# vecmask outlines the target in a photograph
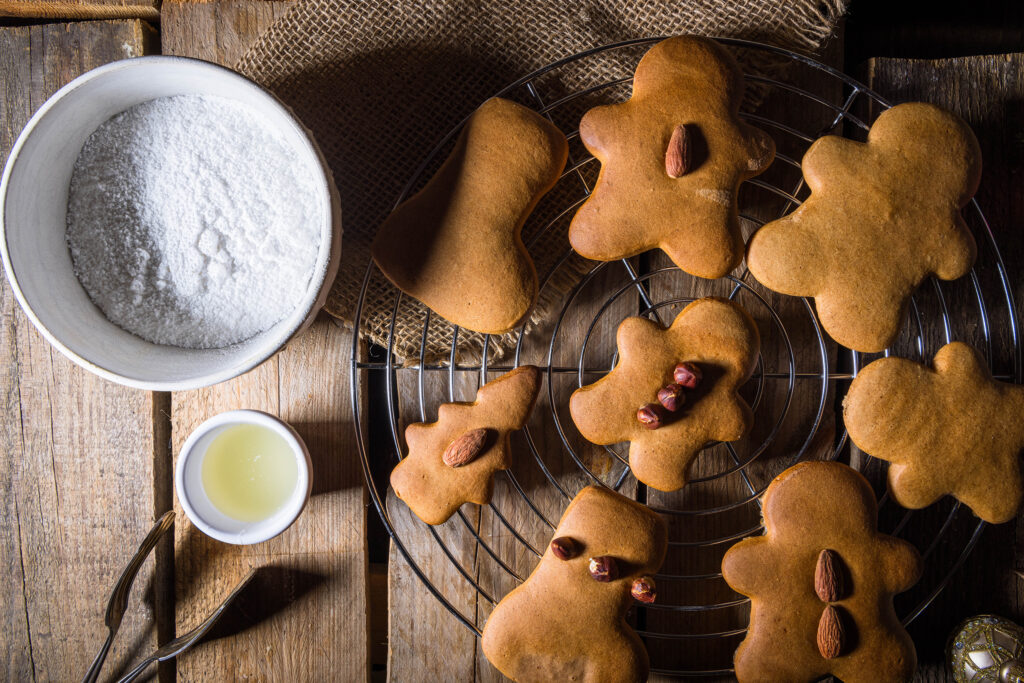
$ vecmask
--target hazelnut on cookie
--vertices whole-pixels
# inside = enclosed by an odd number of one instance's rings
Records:
[[[746,435],[753,423],[752,411],[737,391],[754,372],[761,341],[755,323],[741,306],[727,299],[708,297],[693,302],[683,309],[667,329],[643,317],[630,317],[621,323],[617,331],[619,362],[607,376],[574,392],[570,400],[570,415],[584,438],[600,446],[629,441],[629,466],[638,480],[661,491],[673,491],[685,486],[692,461],[709,441],[736,441]]]
[[[506,676],[522,683],[575,681],[579,683],[642,682],[647,680],[650,659],[638,634],[626,623],[626,613],[635,600],[646,604],[657,600],[653,576],[661,566],[667,550],[667,530],[664,520],[647,507],[605,487],[589,486],[576,495],[566,510],[543,557],[528,579],[501,600],[485,623],[481,646],[488,660]]]

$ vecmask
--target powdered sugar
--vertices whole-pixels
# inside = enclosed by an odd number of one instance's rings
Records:
[[[314,183],[314,172],[290,150],[284,138],[265,119],[230,99],[205,96],[176,96],[156,99],[130,108],[101,125],[85,143],[73,170],[68,206],[67,239],[76,275],[93,302],[118,326],[151,342],[191,348],[218,348],[241,342],[267,329],[295,310],[306,292],[319,251],[322,208]]]

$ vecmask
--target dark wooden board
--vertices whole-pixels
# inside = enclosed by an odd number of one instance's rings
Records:
[[[964,117],[972,126],[981,144],[984,162],[983,176],[977,199],[988,220],[1005,260],[1020,316],[1024,299],[1024,192],[1020,181],[1024,176],[1024,130],[1021,125],[1024,108],[1024,53],[934,60],[875,59],[868,63],[866,77],[873,89],[895,102],[919,100],[944,106]],[[945,640],[961,619],[978,613],[993,612],[1020,622],[1024,621],[1024,607],[1021,581],[1013,571],[1021,566],[1021,548],[1018,540],[1024,530],[1024,523],[1019,515],[1015,522],[986,528],[976,548],[939,597],[911,626],[921,663],[919,681],[952,681],[943,663]],[[1012,370],[1010,337],[1004,333],[996,337],[993,351],[998,369]],[[960,552],[961,544],[941,544],[935,554],[935,562],[947,564]],[[976,311],[967,305],[953,309],[954,322],[966,328],[976,317]],[[1002,296],[990,287],[985,289],[995,308]]]
[[[152,486],[159,456],[164,454],[155,417],[159,402],[152,394],[114,385],[79,368],[50,347],[18,307],[5,277],[0,283],[0,471],[0,497],[4,522],[0,536],[0,561],[4,583],[0,603],[4,636],[0,641],[0,677],[9,680],[78,680],[88,667],[106,635],[104,610],[112,585],[167,501]],[[0,157],[4,162],[16,137],[30,116],[54,91],[83,72],[111,61],[148,53],[154,44],[152,29],[138,20],[0,28]],[[157,645],[153,599],[154,561],[151,557],[140,572],[119,637],[107,661],[106,672],[124,670],[127,664]]]
[[[178,661],[177,678],[184,681],[261,680],[367,680],[369,676],[368,566],[366,551],[366,497],[355,448],[355,428],[348,384],[352,334],[323,314],[312,326],[269,361],[239,378],[205,389],[173,394],[171,417],[175,453],[194,426],[216,413],[237,408],[262,409],[291,422],[309,446],[313,464],[313,495],[298,521],[274,540],[252,546],[229,546],[203,536],[186,520],[176,526],[175,569],[176,628],[179,634],[201,621],[250,567],[261,567],[255,590],[244,593],[239,619],[228,636],[201,645]],[[161,30],[163,52],[232,65],[267,27],[287,9],[288,2],[251,0],[205,3],[173,1],[163,3]]]

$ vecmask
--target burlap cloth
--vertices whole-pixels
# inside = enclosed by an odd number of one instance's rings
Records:
[[[256,42],[235,68],[279,95],[314,133],[331,168],[341,195],[344,230],[341,264],[326,309],[344,322],[351,323],[370,257],[369,247],[376,229],[429,151],[476,106],[512,81],[554,61],[597,46],[637,38],[687,33],[750,39],[813,53],[830,36],[847,0],[691,0],[636,2],[629,0],[517,0],[481,2],[466,0],[296,0],[294,6]],[[398,357],[425,358],[447,357],[453,329],[435,316],[425,338],[422,330],[426,310],[404,296],[391,341]],[[388,345],[397,291],[378,275],[370,280],[359,323],[359,332],[378,344]],[[527,329],[559,309],[565,292],[591,264],[570,259],[543,289]],[[566,92],[606,78],[618,65],[588,59],[582,70],[563,77],[579,81],[561,86]],[[536,256],[565,252],[549,241],[566,243],[564,221],[531,250]],[[464,332],[459,335],[459,350],[479,351],[481,336]],[[509,348],[514,336],[492,340],[489,351],[495,358]],[[745,63],[745,69],[759,71],[771,66]]]

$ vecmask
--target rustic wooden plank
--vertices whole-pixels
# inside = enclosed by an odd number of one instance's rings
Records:
[[[177,525],[175,546],[177,627],[179,634],[201,621],[251,567],[265,567],[259,590],[247,591],[240,610],[250,619],[240,624],[241,632],[202,645],[177,663],[180,680],[227,680],[248,676],[281,680],[366,679],[368,675],[367,566],[365,539],[366,501],[354,445],[355,435],[348,389],[350,334],[324,318],[272,359],[246,375],[207,389],[176,393],[171,397],[174,452],[199,423],[218,412],[247,407],[273,413],[292,424],[308,444],[313,462],[313,496],[297,523],[273,540],[250,546],[230,546],[206,537],[185,520]]]
[[[388,571],[391,578],[389,680],[458,680],[495,681],[506,680],[488,663],[471,631],[449,614],[413,574],[394,547]],[[437,530],[457,560],[488,595],[498,601],[519,582],[502,564],[521,578],[528,576],[538,560],[522,541],[543,553],[552,530],[527,503],[506,474],[497,474],[493,504],[501,517],[489,507],[463,506],[468,524],[455,517]],[[591,481],[567,453],[556,428],[547,383],[552,381],[554,404],[575,451],[590,468],[610,483],[623,466],[614,467],[612,458],[577,435],[567,410],[568,398],[577,385],[576,374],[554,373],[545,383],[528,426],[540,458],[567,495],[558,491],[538,465],[523,434],[513,434],[511,473],[539,512],[554,525],[574,493]],[[494,606],[463,577],[424,527],[392,495],[389,507],[401,541],[413,550],[419,564],[436,588],[481,629]],[[575,367],[582,342],[608,296],[628,281],[622,263],[610,264],[582,290],[565,317],[558,332],[551,364]],[[589,339],[586,365],[608,371],[615,353],[614,334],[620,320],[638,312],[637,293],[630,288],[605,310]],[[420,420],[416,369],[397,371],[402,424]],[[552,324],[527,335],[518,362],[546,366]],[[427,419],[434,419],[438,403],[449,401],[447,372],[428,371],[424,384]],[[456,371],[455,398],[469,401],[482,381],[479,371]],[[553,195],[583,196],[578,177],[569,177]],[[492,351],[487,365],[509,367],[511,359],[498,357]],[[551,264],[561,258],[561,252],[537,256]],[[629,496],[636,488],[630,478],[622,488]],[[543,227],[543,221],[527,226],[526,235]],[[494,370],[487,373],[487,381],[499,377],[503,370]],[[568,216],[551,229],[565,231]],[[374,453],[388,452],[383,444],[373,444]],[[430,653],[436,650],[447,653],[441,661]],[[586,382],[595,381],[601,373],[587,374]],[[474,530],[481,535],[480,545],[473,536]],[[465,364],[478,364],[478,359],[466,359]]]
[[[0,431],[0,495],[3,501],[0,559],[5,585],[0,601],[5,636],[0,647],[5,680],[72,680],[82,676],[105,637],[104,609],[112,585],[156,516],[162,500],[154,491],[154,396],[106,382],[77,367],[49,346],[21,312],[5,279],[0,286],[0,360],[3,403]],[[82,72],[113,60],[148,53],[152,37],[150,29],[138,20],[0,28],[0,81],[4,95],[0,102],[0,158],[5,159],[21,127],[50,94]],[[144,565],[105,671],[123,670],[128,662],[157,645],[152,601],[143,597],[153,579],[153,559]]]
[[[366,680],[369,674],[365,488],[355,452],[355,428],[349,390],[351,335],[325,316],[275,357],[248,374],[212,388],[172,395],[173,437],[175,453],[193,428],[215,413],[242,407],[260,409],[276,414],[293,425],[308,444],[313,461],[313,495],[301,518],[279,537],[255,546],[229,546],[205,537],[188,522],[177,524],[175,549],[177,626],[179,633],[201,620],[251,566],[263,566],[256,590],[245,592],[235,634],[206,643],[177,664],[179,680],[232,680],[251,677],[263,680]],[[161,28],[163,51],[230,64],[283,11],[285,2],[164,3]]]
[[[509,525],[541,552],[551,531],[537,523],[536,516],[519,498],[519,494],[499,478],[494,501],[508,525],[485,507],[482,512],[481,536],[519,576],[526,576],[537,561],[510,530]],[[585,288],[564,319],[554,349],[553,364],[573,367],[578,361],[578,349],[606,298],[628,281],[621,263],[612,263]],[[563,451],[563,444],[555,428],[548,397],[544,390],[532,421],[534,440],[558,479],[572,493],[587,482],[577,466]],[[702,665],[730,666],[731,652],[737,641],[731,640],[712,653],[706,641],[685,642],[669,641],[649,642],[655,667],[697,668]],[[586,367],[610,368],[615,350],[614,333],[620,320],[643,310],[636,290],[629,290],[606,310],[587,343]],[[575,374],[555,374],[555,406],[575,450],[599,476],[605,476],[622,466],[578,438],[566,408],[568,397],[577,382]],[[689,491],[680,498],[646,491],[648,502],[690,507],[724,503],[738,497],[743,488],[738,476],[718,485],[703,486],[701,492]],[[756,525],[758,516],[756,505],[740,511],[745,527],[727,523],[722,518],[683,518],[674,530],[674,540],[692,540],[693,536],[710,537]],[[537,472],[513,466],[519,482],[548,518],[556,522],[567,501]],[[478,580],[498,598],[517,582],[483,550],[477,551]],[[717,572],[720,555],[729,544],[713,547],[705,557],[695,559],[677,549],[667,571],[674,573]],[[708,583],[692,583],[687,586],[662,586],[665,601],[672,604],[700,604],[707,601]],[[656,302],[693,292],[697,297],[707,292],[704,283],[666,283],[652,287],[652,297]],[[522,362],[546,362],[548,336],[543,333],[525,343]],[[678,624],[670,625],[661,622],[681,620],[681,615],[649,611],[640,617],[651,630],[679,631]],[[478,650],[475,681],[503,680]],[[773,301],[783,317],[808,317],[800,302]],[[817,410],[818,394],[796,400],[793,411],[804,416]],[[737,624],[714,625],[724,621],[718,613],[690,630],[724,630]],[[808,362],[817,360],[817,342],[798,356],[799,370],[807,370]],[[416,667],[392,657],[391,667],[411,676]],[[482,626],[491,608],[484,600],[478,601],[478,625]],[[831,412],[828,413],[820,448],[831,443]],[[663,265],[655,256],[642,262],[650,271]],[[822,112],[815,112],[814,131],[826,124]],[[769,370],[777,369],[777,347],[773,356],[765,360]],[[630,476],[625,483],[626,493],[636,493],[636,483]],[[732,620],[745,621],[745,609],[730,612]],[[433,637],[450,651],[447,632]],[[662,309],[662,316],[669,322],[678,306]],[[768,330],[767,313],[752,311]],[[733,597],[720,585],[716,593],[721,600]],[[777,463],[784,449],[764,457]],[[712,460],[720,461],[724,454],[702,460],[708,469]],[[774,106],[781,111],[793,103],[780,101]],[[764,401],[769,402],[779,397],[769,390]],[[393,594],[392,619],[396,615]],[[729,293],[718,286],[717,294]],[[584,379],[593,382],[599,374]],[[810,340],[794,339],[795,344]]]
[[[96,20],[141,19],[149,21],[159,21],[159,0],[138,0],[134,2],[127,0],[0,0],[0,17],[12,17],[22,19],[65,20]]]
[[[547,377],[528,427],[539,456],[565,494],[549,481],[532,456],[525,438],[514,434],[515,461],[511,470],[530,501],[550,523],[556,525],[573,495],[595,481],[568,453],[556,426],[556,415],[573,450],[585,467],[608,486],[614,485],[625,468],[622,463],[578,434],[568,410],[569,398],[579,384],[576,373],[552,373]],[[585,374],[584,383],[594,382],[610,369],[616,352],[615,335],[620,321],[639,312],[639,294],[630,287],[606,307],[608,297],[630,282],[622,262],[608,263],[583,287],[562,318],[553,349],[551,365],[555,367],[576,367],[579,362],[582,343],[586,339],[585,367],[599,371]],[[552,536],[552,531],[507,478],[498,477],[493,503],[501,516],[487,508],[482,509],[481,536],[504,562],[524,580],[533,571]],[[478,579],[499,599],[520,583],[485,552],[477,552]],[[539,330],[523,343],[522,362],[546,366],[551,330]],[[483,683],[507,681],[487,660],[478,642],[476,681]],[[481,598],[478,608],[478,623],[482,628],[494,607]],[[636,492],[636,480],[628,475],[618,489],[631,498]],[[578,184],[578,179],[572,177],[569,182]]]
[[[204,59],[229,66],[235,64],[258,36],[290,7],[292,0],[219,0],[215,2],[196,2],[189,0],[164,0],[161,6],[161,44],[164,54],[200,57]]]
[[[972,126],[981,144],[984,162],[983,176],[977,199],[987,217],[1007,265],[1019,315],[1024,297],[1024,238],[1019,227],[1024,218],[1024,199],[1019,180],[1024,170],[1024,140],[1020,133],[1021,103],[1024,99],[1024,53],[935,60],[875,59],[868,63],[868,83],[880,94],[895,101],[921,100],[944,106],[964,117]],[[1012,570],[1020,566],[1022,550],[1018,541],[1024,531],[1024,523],[1019,516],[1016,522],[987,528],[965,565],[955,574],[950,585],[911,627],[921,663],[918,679],[924,681],[952,680],[942,662],[946,637],[961,619],[977,613],[994,612],[1022,622],[1024,604],[1021,583]],[[995,338],[993,353],[998,369],[1012,370],[1012,344],[1006,328],[1005,307],[998,305],[1002,297],[991,268],[985,268],[981,275],[990,304],[1004,312],[992,322],[995,329],[1003,328]],[[948,294],[955,332],[960,338],[977,339],[977,309],[965,292],[951,286]],[[929,564],[929,569],[948,567],[961,550],[962,542],[941,543]],[[982,246],[982,261],[991,263]],[[937,336],[934,328],[929,336]]]
[[[720,445],[703,451],[694,463],[693,478],[718,477],[709,481],[691,483],[678,492],[666,493],[648,489],[648,503],[676,510],[697,510],[729,505],[752,496],[747,483],[739,472],[716,477],[735,464],[728,449]],[[744,470],[754,490],[761,490],[786,466],[807,437],[820,405],[820,383],[815,380],[796,380],[789,407],[770,446]],[[706,639],[649,639],[647,645],[655,666],[670,670],[714,670],[731,668],[733,653],[743,635]],[[791,343],[797,372],[821,372],[820,347],[802,300],[767,291],[741,266],[734,274],[764,298],[780,318]],[[729,537],[760,525],[760,509],[754,501],[721,512],[700,516],[670,516],[670,541],[700,542]],[[717,633],[746,627],[749,609],[746,605],[689,613],[650,611],[647,622],[650,631],[665,633]],[[806,99],[781,90],[768,88],[756,113],[788,124],[814,137],[831,123],[834,113],[823,107],[809,106]],[[734,299],[756,320],[761,336],[762,371],[772,373],[787,372],[790,360],[781,335],[767,308],[747,289],[738,289]],[[751,435],[733,445],[742,462],[767,439],[780,418],[789,393],[784,379],[765,379]],[[675,605],[710,605],[740,598],[720,578],[708,579],[668,579],[658,582],[659,602]],[[719,573],[722,557],[733,541],[691,547],[671,547],[662,573],[679,576]],[[679,297],[726,296],[734,291],[733,283],[702,280],[679,272],[652,281],[651,294],[655,302]],[[817,72],[791,65],[776,75],[779,79],[796,84],[830,101],[842,101],[842,84]],[[744,186],[739,201],[745,214],[767,222],[792,209],[776,196]],[[831,448],[835,425],[833,391],[829,391],[818,437],[805,455],[805,459],[816,459]],[[792,192],[800,181],[800,172],[777,161],[760,179]],[[800,160],[806,145],[793,137],[768,128],[779,152]],[[835,39],[828,45],[822,59],[833,66],[841,65],[842,39]],[[663,322],[669,323],[684,305],[678,304],[662,309]],[[661,253],[652,255],[650,269],[672,265]],[[836,345],[826,344],[830,366],[836,362]],[[752,385],[743,393],[750,402],[756,394]],[[752,233],[755,225],[745,222],[745,233]],[[665,676],[653,676],[651,681],[667,681]],[[732,675],[707,680],[732,680]]]
[[[397,683],[404,681],[469,681],[473,679],[475,648],[475,636],[435,598],[412,570],[396,546],[391,544],[388,566],[388,645],[387,680]],[[389,488],[387,507],[398,536],[426,577],[458,611],[472,620],[477,607],[477,594],[440,547],[428,529]],[[469,528],[456,516],[435,528],[440,541],[450,549],[456,561],[473,576],[476,551]],[[396,372],[397,391],[399,398],[399,434],[404,436],[404,429],[409,423],[422,421],[418,396],[418,369],[401,369]],[[437,406],[449,400],[447,373],[434,371],[424,378],[424,401],[427,421],[437,420]],[[454,391],[458,400],[472,400],[477,387],[476,378],[468,373],[456,373]],[[389,464],[397,464],[394,443],[375,443],[370,446],[377,457],[389,456]],[[461,508],[474,532],[479,528],[479,515],[475,505],[467,504]],[[386,414],[371,415],[370,420],[387,420]],[[401,447],[404,455],[406,449],[403,436]]]

